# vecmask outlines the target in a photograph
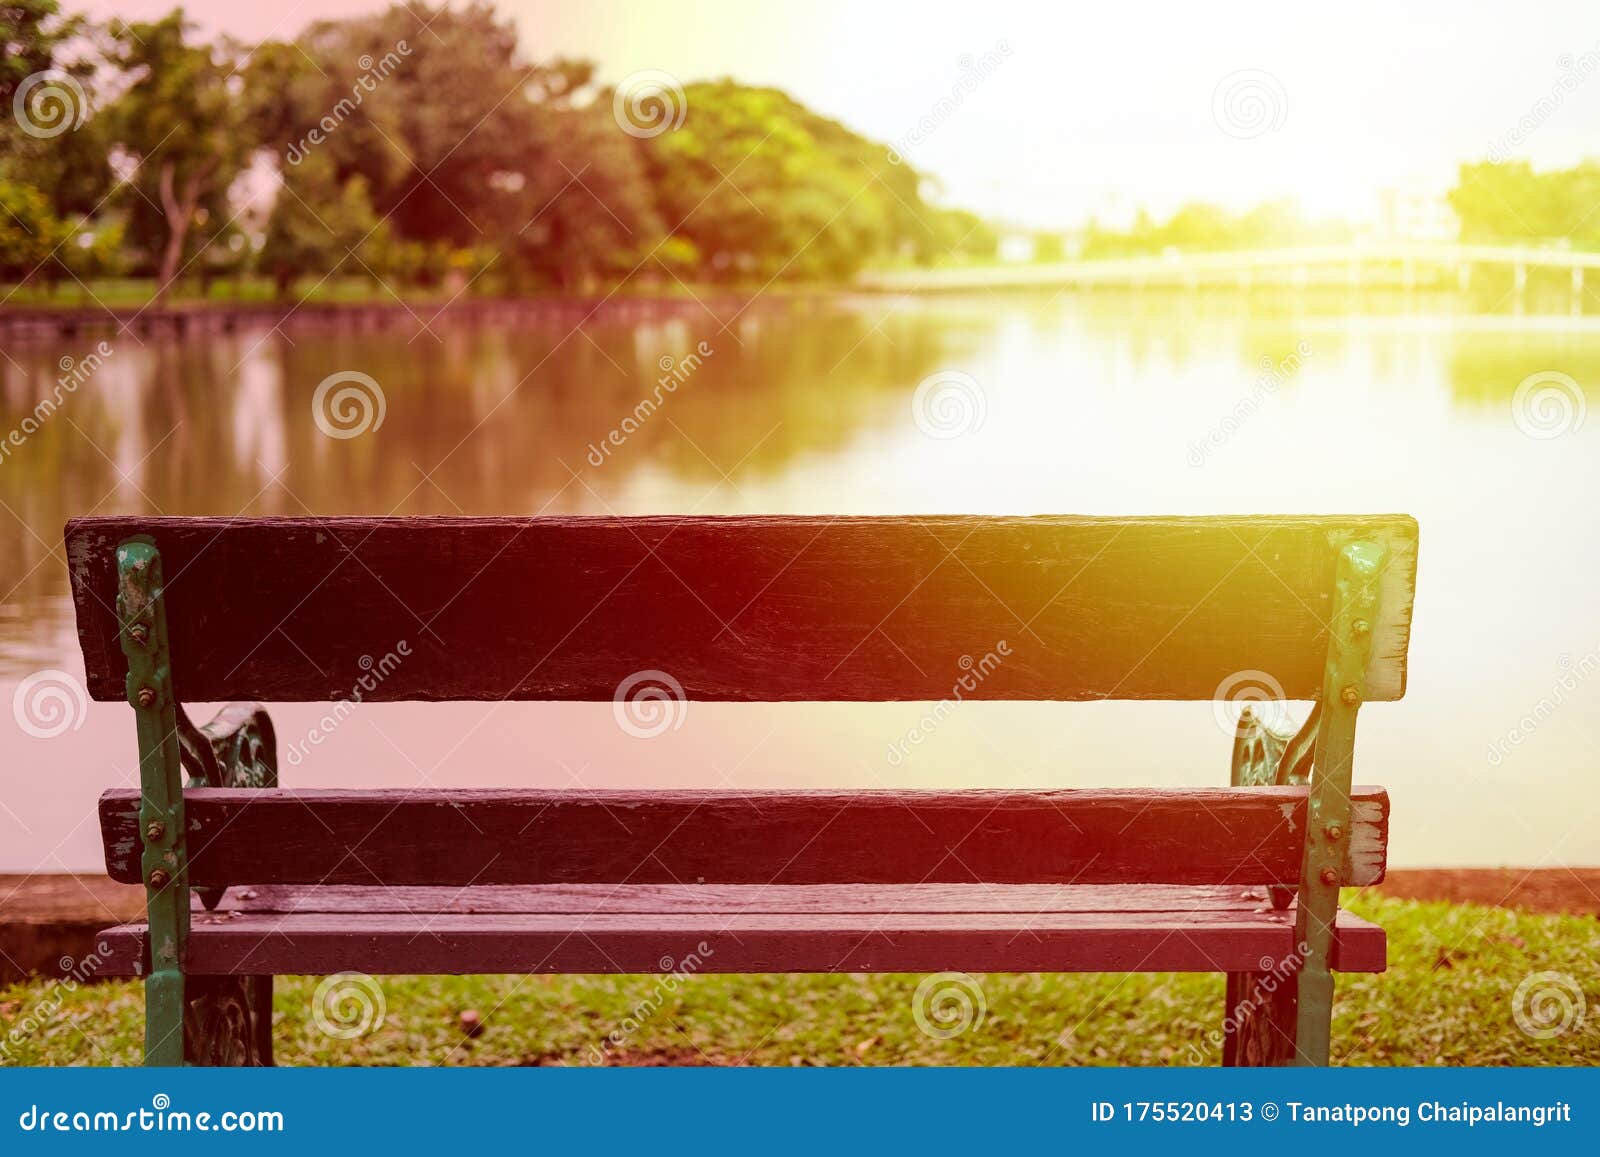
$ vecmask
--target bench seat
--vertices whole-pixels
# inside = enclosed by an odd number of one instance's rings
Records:
[[[192,974],[320,974],[353,970],[371,973],[651,973],[671,970],[696,953],[699,972],[1160,971],[1268,971],[1294,956],[1294,910],[1274,911],[1263,888],[1232,885],[906,885],[541,885],[453,887],[268,886],[230,888],[215,912],[195,908],[185,969]],[[1378,972],[1386,966],[1384,930],[1341,910],[1330,963],[1337,970]],[[102,973],[139,976],[147,966],[146,924],[110,928],[101,938],[109,952]]]

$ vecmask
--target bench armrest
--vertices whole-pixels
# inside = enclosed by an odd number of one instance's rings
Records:
[[[204,727],[196,727],[181,704],[177,706],[178,729],[184,767],[189,776],[187,787],[273,788],[278,786],[278,769],[274,728],[267,713],[258,703],[230,703],[223,708]]]
[[[204,727],[197,727],[181,704],[175,705],[182,764],[188,775],[186,787],[274,788],[279,786],[275,730],[268,714],[258,703],[232,703],[225,706]],[[226,892],[226,887],[195,887],[194,891],[207,910],[215,910]]]

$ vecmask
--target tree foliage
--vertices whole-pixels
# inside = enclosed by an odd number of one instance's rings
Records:
[[[316,21],[295,39],[249,46],[201,40],[180,8],[161,18],[98,28],[60,14],[55,0],[0,0],[0,38],[6,49],[0,93],[71,55],[76,78],[100,96],[87,123],[40,148],[0,146],[0,175],[26,219],[59,239],[76,231],[72,260],[84,268],[116,265],[106,246],[114,239],[132,270],[154,275],[163,291],[177,277],[248,267],[271,276],[285,293],[302,279],[357,273],[388,285],[468,280],[490,273],[501,288],[586,288],[630,277],[743,280],[844,277],[876,260],[923,262],[994,254],[996,233],[975,215],[939,209],[924,197],[925,178],[888,149],[778,91],[719,80],[672,89],[673,121],[644,131],[626,122],[589,61],[525,58],[516,27],[484,1],[411,0],[367,16]],[[68,45],[95,47],[97,53],[66,53]]]
[[[1461,222],[1462,240],[1473,242],[1522,241],[1563,239],[1578,247],[1600,246],[1600,215],[1594,208],[1600,204],[1600,163],[1589,161],[1567,169],[1536,173],[1528,162],[1466,164],[1460,167],[1457,184],[1449,193],[1449,201]]]
[[[158,293],[164,293],[181,270],[193,226],[228,210],[222,199],[251,152],[240,96],[244,84],[236,71],[240,55],[232,46],[195,44],[192,27],[180,8],[159,21],[132,23],[117,20],[111,27],[110,61],[126,80],[125,91],[105,113],[107,139],[130,168],[129,182],[141,195],[131,201],[130,234],[137,240],[146,241],[160,254],[156,266]]]
[[[1109,229],[1091,221],[1085,233],[1082,255],[1092,258],[1151,254],[1174,250],[1188,252],[1238,250],[1314,242],[1332,243],[1349,240],[1349,228],[1340,223],[1308,221],[1291,201],[1279,200],[1263,203],[1241,214],[1203,203],[1187,203],[1162,222],[1141,210],[1128,230]]]

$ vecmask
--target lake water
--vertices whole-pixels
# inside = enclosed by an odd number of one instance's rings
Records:
[[[56,724],[26,713],[41,670],[82,678],[59,535],[72,514],[997,513],[1413,513],[1423,528],[1408,697],[1362,711],[1357,780],[1388,786],[1393,798],[1393,865],[1600,864],[1600,602],[1599,415],[1582,421],[1600,374],[1600,324],[1582,317],[1473,314],[1445,299],[1360,316],[1221,296],[924,298],[695,307],[647,321],[601,312],[574,331],[574,314],[501,326],[439,325],[361,333],[258,329],[185,341],[108,336],[111,351],[53,415],[0,461],[0,538],[10,562],[0,588],[0,750],[0,871],[95,870],[101,863],[94,799],[105,787],[136,782],[133,721],[125,705],[91,703]],[[610,704],[364,705],[283,782],[297,786],[1195,786],[1227,783],[1230,737],[1210,702],[1183,704],[963,704],[897,767],[886,753],[926,713],[925,705],[690,705],[683,727],[645,742],[617,728]],[[81,373],[95,337],[0,346],[0,426],[16,431],[71,364]],[[339,370],[367,373],[384,391],[383,424],[353,439],[326,437],[312,415],[317,384]],[[282,746],[302,738],[324,712],[316,705],[273,705]],[[620,427],[642,396],[663,401],[635,430]]]

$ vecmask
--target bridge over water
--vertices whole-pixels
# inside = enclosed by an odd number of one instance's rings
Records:
[[[1492,268],[1510,271],[1513,289],[1524,290],[1531,270],[1565,270],[1575,295],[1583,292],[1586,271],[1600,268],[1600,253],[1550,247],[1416,243],[1402,242],[1289,247],[1243,251],[1166,253],[1157,255],[1041,263],[1004,264],[929,270],[898,270],[865,274],[858,280],[863,288],[888,292],[939,291],[1015,288],[1071,288],[1104,286],[1201,288],[1225,286],[1246,289],[1259,284],[1307,287],[1382,285],[1407,287],[1454,282],[1462,290],[1470,288],[1475,270]]]

